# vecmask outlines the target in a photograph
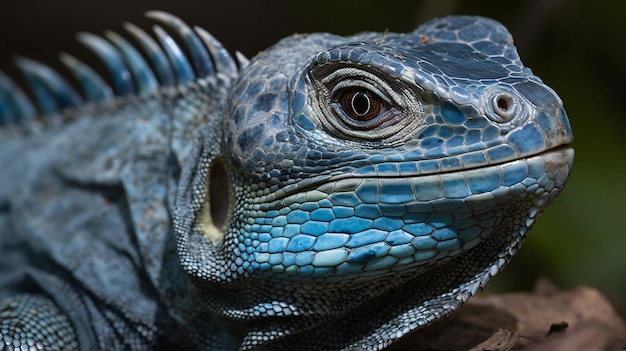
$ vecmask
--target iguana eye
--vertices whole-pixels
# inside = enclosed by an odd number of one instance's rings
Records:
[[[376,117],[381,111],[384,101],[370,91],[364,90],[355,90],[357,89],[344,92],[340,98],[340,103],[343,110],[350,118],[360,121],[368,121]]]
[[[331,99],[331,105],[334,110],[336,116],[347,126],[356,130],[369,130],[374,129],[384,124],[393,123],[393,120],[399,113],[389,101],[378,93],[368,88],[359,86],[349,86],[336,89]]]
[[[309,76],[311,86],[310,93],[310,107],[314,110],[309,115],[311,119],[318,123],[328,132],[337,138],[375,142],[385,139],[387,144],[393,140],[399,141],[419,124],[424,113],[423,105],[416,97],[415,91],[403,84],[401,80],[392,79],[383,72],[365,70],[350,66],[345,67],[332,65],[328,67],[313,69]]]

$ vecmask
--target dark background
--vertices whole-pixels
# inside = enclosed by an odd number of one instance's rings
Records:
[[[540,220],[520,253],[508,268],[493,281],[496,289],[529,289],[538,276],[546,276],[565,288],[585,283],[597,287],[615,297],[626,297],[626,110],[626,24],[626,2],[602,0],[541,0],[513,2],[497,1],[402,1],[398,0],[343,2],[335,0],[303,1],[221,1],[217,3],[187,0],[169,1],[125,0],[89,1],[3,0],[0,6],[0,69],[18,78],[10,61],[17,54],[43,61],[54,67],[60,67],[56,58],[58,52],[67,51],[82,59],[92,55],[75,44],[74,35],[77,31],[100,33],[109,28],[123,34],[121,24],[126,20],[150,29],[151,23],[142,16],[146,10],[157,9],[172,12],[190,24],[199,25],[210,31],[232,51],[238,50],[250,57],[287,35],[298,32],[325,31],[340,34],[351,34],[362,30],[384,31],[409,31],[425,20],[448,14],[476,14],[494,18],[505,24],[512,32],[524,63],[559,93],[565,104],[575,133],[576,161],[572,180],[559,199]]]

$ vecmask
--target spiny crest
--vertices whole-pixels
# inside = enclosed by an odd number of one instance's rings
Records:
[[[58,58],[69,70],[80,86],[80,93],[60,74],[48,66],[33,60],[21,57],[16,58],[15,62],[23,74],[31,90],[36,106],[18,85],[0,70],[0,127],[24,124],[41,116],[54,114],[64,109],[79,107],[86,102],[103,102],[130,95],[148,95],[163,87],[174,87],[184,85],[199,79],[221,75],[234,77],[239,69],[247,65],[248,61],[241,53],[236,53],[237,63],[219,41],[201,27],[191,28],[180,19],[166,12],[152,11],[145,15],[153,19],[178,36],[178,42],[162,27],[158,25],[153,26],[154,38],[142,29],[130,23],[125,23],[124,28],[138,44],[139,49],[122,36],[112,31],[106,31],[103,36],[86,33],[79,33],[76,38],[104,62],[111,76],[112,87],[91,67],[67,53],[61,53]]]

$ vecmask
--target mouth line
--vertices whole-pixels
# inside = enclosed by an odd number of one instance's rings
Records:
[[[315,190],[321,186],[328,183],[350,178],[363,179],[390,179],[413,178],[422,178],[443,176],[449,174],[468,172],[500,166],[514,162],[518,162],[568,150],[573,148],[569,144],[559,145],[559,146],[536,153],[495,163],[492,163],[475,167],[461,168],[433,173],[419,174],[420,173],[396,175],[353,174],[355,172],[349,172],[333,175],[322,175],[311,178],[304,179],[296,184],[291,184],[279,189],[273,193],[274,197],[274,201],[283,199],[294,194]]]

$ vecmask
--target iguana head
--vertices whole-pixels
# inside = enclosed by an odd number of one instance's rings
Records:
[[[139,27],[125,25],[143,54],[124,38],[110,31],[102,37],[82,33],[78,38],[100,57],[112,73],[113,90],[92,68],[64,53],[61,58],[83,89],[80,95],[53,69],[28,59],[17,59],[39,107],[40,117],[24,93],[6,76],[0,72],[0,138],[75,122],[73,132],[85,124],[100,124],[100,133],[91,147],[76,153],[74,162],[86,168],[65,170],[62,162],[55,167],[63,181],[87,188],[98,185],[124,193],[132,228],[144,265],[136,270],[150,277],[171,317],[195,321],[194,304],[199,296],[218,320],[199,307],[197,314],[207,318],[193,326],[222,343],[241,343],[241,348],[293,349],[293,344],[313,349],[381,349],[408,332],[446,315],[481,289],[511,259],[544,209],[555,199],[569,178],[573,157],[571,128],[558,95],[521,63],[509,33],[499,23],[484,18],[459,16],[434,20],[407,34],[365,33],[347,37],[319,34],[291,36],[248,61],[240,57],[238,66],[221,44],[201,28],[192,29],[170,14],[152,11],[149,15],[163,25],[154,27],[157,42]],[[161,241],[171,232],[169,212],[174,198],[173,221],[179,258]],[[177,258],[195,287],[191,295],[187,289]],[[215,334],[222,324],[229,335]],[[176,194],[173,182],[181,180]]]
[[[509,33],[498,22],[476,17],[450,17],[429,22],[409,34],[367,33],[346,37],[321,34],[292,36],[256,56],[235,80],[221,117],[209,126],[197,154],[199,162],[185,171],[178,206],[176,227],[182,264],[212,308],[228,318],[257,321],[246,341],[254,346],[262,336],[271,339],[317,326],[334,339],[332,327],[367,317],[367,327],[354,326],[354,335],[375,335],[374,343],[388,342],[434,318],[442,317],[476,292],[511,258],[542,211],[558,194],[569,177],[573,157],[571,129],[559,96],[521,63]],[[348,338],[342,343],[358,342]]]

